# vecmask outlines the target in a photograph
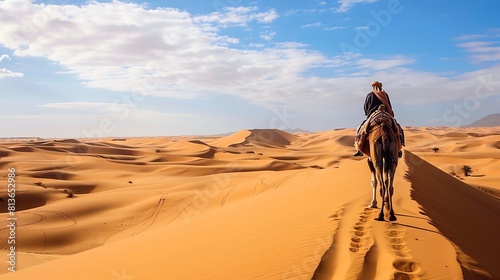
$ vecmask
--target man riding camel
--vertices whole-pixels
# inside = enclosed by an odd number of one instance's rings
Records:
[[[392,107],[388,94],[382,89],[382,83],[377,81],[371,83],[372,88],[372,92],[368,93],[365,99],[364,107],[364,111],[367,118],[366,118],[358,128],[356,134],[356,139],[358,139],[362,128],[367,119],[369,119],[372,113],[373,113],[378,109],[380,105],[384,105],[388,113],[394,118],[394,113]],[[404,131],[398,123],[399,131],[400,129],[401,142],[402,146],[405,146],[404,135]],[[359,149],[353,156],[362,156],[363,154]],[[402,151],[400,150],[398,155],[402,158]]]

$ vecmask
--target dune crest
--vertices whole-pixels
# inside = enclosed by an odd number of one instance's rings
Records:
[[[298,136],[276,129],[253,129],[249,130],[242,130],[229,136],[218,139],[210,144],[214,146],[227,147],[233,147],[244,146],[249,144],[259,146],[272,148],[275,147],[279,147],[283,148],[291,143],[300,139]]]

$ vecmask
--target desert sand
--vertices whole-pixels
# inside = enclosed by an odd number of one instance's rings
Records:
[[[394,201],[397,222],[382,222],[373,220],[379,210],[367,208],[371,200],[370,174],[365,157],[353,157],[354,129],[340,129],[315,133],[290,134],[279,130],[243,130],[229,136],[211,137],[161,137],[114,139],[37,139],[33,141],[8,139],[0,142],[1,189],[0,214],[0,279],[352,279],[500,279],[500,127],[484,128],[406,127],[407,145],[397,167]],[[16,262],[15,273],[8,271],[9,238],[7,181],[9,168],[15,168],[16,181],[15,230]],[[473,171],[467,178],[459,169],[468,164]]]

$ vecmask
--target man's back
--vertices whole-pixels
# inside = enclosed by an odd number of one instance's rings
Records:
[[[379,106],[384,104],[383,103],[373,92],[369,92],[365,99],[364,110],[365,114],[367,117],[371,115],[374,111],[376,111]],[[390,100],[388,95],[387,94],[387,99],[389,103],[390,106],[392,107]]]

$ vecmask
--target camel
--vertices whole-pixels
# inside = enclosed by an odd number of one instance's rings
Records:
[[[385,206],[389,212],[389,221],[396,221],[397,219],[394,213],[392,198],[394,191],[394,177],[398,162],[398,154],[401,144],[398,127],[394,119],[385,109],[385,105],[380,105],[377,111],[373,113],[366,122],[366,133],[363,138],[363,143],[356,143],[361,145],[361,151],[369,156],[368,163],[371,172],[372,200],[369,207],[373,208],[377,208],[376,188],[380,184],[380,193],[382,201],[382,206],[379,215],[375,220],[385,221],[384,210]]]

